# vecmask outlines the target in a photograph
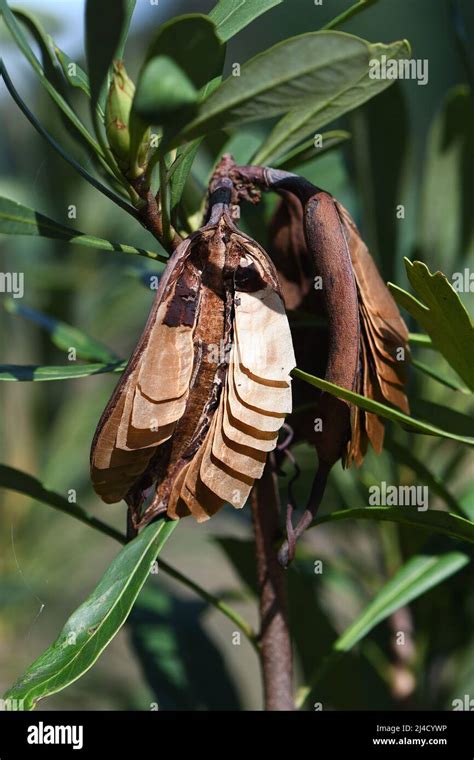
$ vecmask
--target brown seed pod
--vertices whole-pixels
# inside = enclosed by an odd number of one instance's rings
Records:
[[[291,408],[291,371],[295,365],[291,336],[274,267],[263,248],[237,229],[230,218],[231,182],[223,178],[210,198],[209,222],[180,245],[167,266],[142,337],[98,425],[91,450],[91,477],[96,492],[107,502],[128,501],[132,526],[137,530],[162,512],[175,519],[191,513],[199,522],[208,518],[228,502],[239,508],[244,506],[255,479],[262,475],[267,453],[276,447],[279,430]]]
[[[286,202],[290,193],[301,203],[306,250],[301,246],[301,238],[287,231],[284,241],[287,250],[279,251],[279,260],[296,270],[305,256],[312,261],[315,273],[322,281],[321,300],[327,319],[328,339],[325,379],[349,390],[354,390],[376,400],[396,405],[404,411],[409,411],[405,391],[408,332],[395,303],[384,283],[349,213],[331,196],[297,175],[268,168],[239,167],[238,174],[282,194]],[[310,437],[317,449],[319,464],[308,505],[295,529],[291,523],[291,511],[288,520],[288,541],[282,546],[279,557],[285,566],[292,557],[296,540],[311,522],[323,496],[328,474],[334,463],[341,457],[345,466],[362,463],[369,441],[378,454],[383,447],[384,422],[378,417],[325,393],[321,392],[316,415],[320,425]],[[292,243],[296,238],[299,242],[297,256]],[[298,212],[292,211],[292,220],[298,219]]]
[[[357,391],[372,399],[399,407],[405,414],[410,412],[404,388],[407,378],[407,364],[409,360],[408,331],[395,302],[384,282],[350,214],[339,202],[334,202],[345,233],[357,284],[361,330],[361,349],[362,359],[357,384]],[[376,415],[354,406],[352,424],[352,434],[345,457],[345,465],[349,466],[354,462],[360,467],[370,442],[376,453],[382,452],[384,433],[384,422]]]

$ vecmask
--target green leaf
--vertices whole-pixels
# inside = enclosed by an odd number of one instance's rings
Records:
[[[100,102],[113,59],[121,57],[136,0],[86,0],[85,23],[86,53],[88,66],[92,109]]]
[[[312,690],[333,664],[339,660],[342,655],[350,650],[381,622],[398,609],[408,604],[459,571],[469,563],[470,559],[466,554],[457,551],[439,555],[419,555],[411,558],[382,588],[376,595],[373,600],[333,644],[331,654],[315,672],[310,680],[310,685],[301,690],[297,701],[299,706],[305,702]]]
[[[321,156],[338,147],[351,138],[351,134],[343,130],[336,130],[321,134],[321,147],[316,147],[314,143],[314,137],[306,141],[301,145],[273,162],[273,167],[289,171]]]
[[[190,117],[194,112],[198,97],[198,91],[185,72],[176,62],[167,56],[160,55],[153,58],[145,65],[141,72],[133,102],[133,110],[143,121],[147,125],[164,126],[170,128],[178,120]]]
[[[463,517],[439,510],[428,510],[424,512],[420,512],[410,507],[375,507],[357,508],[337,511],[316,518],[311,525],[315,526],[325,523],[332,523],[344,520],[373,520],[399,523],[447,536],[474,544],[474,522]]]
[[[122,373],[125,367],[125,361],[120,363],[110,364],[99,363],[82,365],[76,364],[57,366],[27,365],[0,365],[0,381],[51,381],[76,379],[104,373]]]
[[[59,494],[48,489],[36,478],[15,468],[0,464],[0,487],[29,497],[39,502],[50,506],[105,534],[124,544],[124,537],[120,532],[100,520],[75,503],[70,503],[68,499]]]
[[[4,698],[24,700],[25,710],[32,710],[40,699],[60,691],[78,679],[88,671],[124,624],[141,589],[149,576],[151,566],[165,543],[179,522],[162,520],[148,526],[119,552],[90,596],[70,617],[55,642],[36,660],[7,692]]]
[[[154,260],[167,261],[167,257],[160,254],[131,246],[88,235],[74,229],[58,223],[34,210],[27,207],[8,198],[0,197],[0,234],[17,235],[31,235],[63,240],[73,244],[109,251],[113,251],[143,256]]]
[[[431,556],[422,555],[411,558],[383,587],[364,611],[338,639],[334,645],[334,649],[342,651],[348,651],[370,632],[375,626],[402,606],[406,605],[466,566],[471,559],[464,553],[458,551],[444,554]]]
[[[474,447],[474,437],[461,435],[444,430],[436,426],[420,421],[393,408],[319,378],[295,368],[292,375],[320,389],[345,400],[379,416],[396,422],[405,428],[418,433],[437,436],[458,441]]]
[[[34,70],[40,82],[55,103],[76,130],[78,134],[82,139],[85,145],[98,155],[102,155],[100,147],[62,95],[48,79],[41,65],[30,47],[20,26],[5,0],[0,0],[0,12],[3,16],[6,25],[19,48]]]
[[[68,82],[72,87],[80,89],[90,99],[90,92],[89,79],[87,75],[77,62],[73,61],[68,55],[57,46],[55,46],[55,52],[57,59]]]
[[[200,107],[197,117],[182,132],[181,139],[191,139],[211,131],[276,116],[292,109],[302,109],[315,99],[319,102],[334,97],[338,87],[345,89],[356,80],[357,72],[367,72],[370,45],[363,40],[336,32],[317,32],[302,35],[285,40],[253,58],[243,65],[238,77],[230,76],[221,85]],[[307,130],[290,148],[309,136]]]
[[[30,122],[42,137],[46,139],[53,149],[83,177],[88,182],[94,187],[119,206],[135,217],[137,217],[137,213],[134,208],[121,197],[100,182],[86,171],[81,164],[66,152],[63,148],[41,124],[21,98],[14,87],[2,60],[0,58],[0,73],[3,77],[6,86],[12,97],[18,106]]]
[[[420,261],[411,262],[405,258],[408,279],[421,301],[397,286],[389,283],[389,287],[397,302],[411,314],[423,327],[430,336],[433,344],[464,381],[470,390],[474,391],[474,326],[466,309],[458,295],[442,272],[432,274],[426,265]]]
[[[283,0],[220,0],[209,14],[209,18],[215,23],[220,37],[226,41],[235,35],[261,15],[277,5],[281,4]]]
[[[315,134],[324,126],[369,100],[392,84],[394,80],[370,78],[370,60],[380,60],[383,55],[389,59],[410,58],[410,48],[407,40],[397,41],[388,45],[369,43],[356,37],[337,32],[315,32],[320,37],[335,37],[333,48],[326,42],[327,56],[322,59],[325,65],[320,64],[320,58],[317,50],[310,59],[315,67],[312,92],[306,92],[300,103],[288,103],[289,107],[282,109],[289,112],[276,125],[267,139],[253,159],[254,163],[271,163],[277,157],[287,152],[302,141]]]
[[[120,361],[118,356],[113,351],[103,344],[87,335],[78,329],[30,307],[19,304],[17,300],[10,298],[5,301],[4,306],[10,313],[20,315],[44,328],[50,334],[52,342],[60,349],[67,352],[72,346],[75,350],[78,358],[87,361],[109,363]]]

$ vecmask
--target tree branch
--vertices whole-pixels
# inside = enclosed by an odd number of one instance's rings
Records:
[[[292,650],[288,624],[287,595],[285,572],[279,563],[275,546],[281,534],[280,521],[280,504],[273,456],[270,456],[262,477],[256,484],[251,495],[251,502],[256,541],[257,570],[260,595],[260,609],[261,627],[259,639],[264,689],[265,709],[271,711],[294,710]]]

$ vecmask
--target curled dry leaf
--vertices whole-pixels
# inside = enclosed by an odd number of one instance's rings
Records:
[[[231,181],[223,179],[212,194],[207,224],[180,244],[168,264],[143,334],[114,393],[101,418],[91,448],[91,475],[95,491],[108,503],[127,500],[133,527],[139,528],[161,513],[176,518],[191,514],[199,521],[205,520],[228,502],[238,508],[244,506],[255,479],[261,477],[268,452],[275,448],[280,428],[292,407],[290,371],[296,366],[291,336],[275,268],[262,247],[235,227],[230,215]]]

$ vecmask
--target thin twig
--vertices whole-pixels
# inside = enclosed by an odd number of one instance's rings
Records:
[[[286,580],[285,572],[278,562],[275,546],[280,536],[280,508],[277,479],[274,467],[274,458],[270,456],[262,477],[255,486],[251,495],[251,502],[256,541],[257,570],[260,596],[260,606],[261,628],[259,637],[264,688],[265,710],[272,711],[294,710],[292,652],[288,621]]]

